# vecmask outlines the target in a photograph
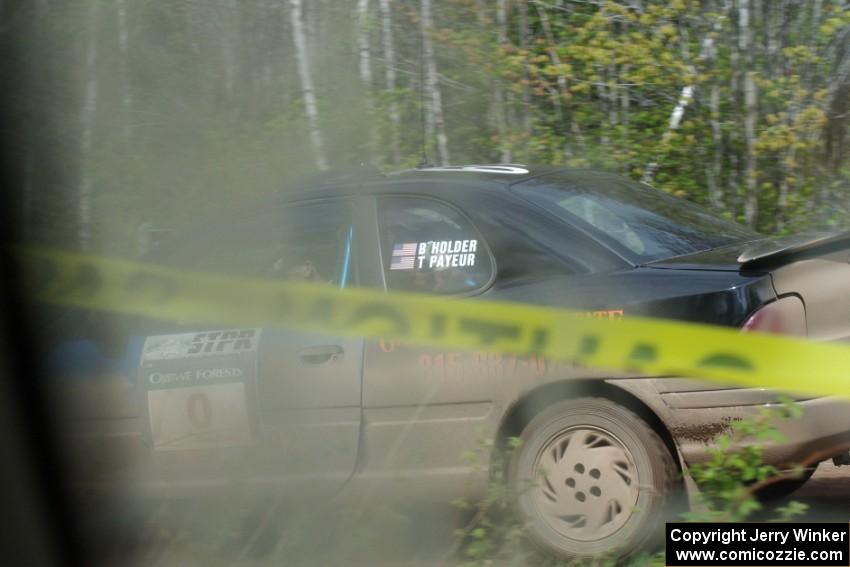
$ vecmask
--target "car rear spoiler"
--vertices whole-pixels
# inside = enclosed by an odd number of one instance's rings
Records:
[[[806,233],[758,242],[746,247],[737,258],[741,269],[752,269],[770,266],[774,267],[809,258],[821,256],[844,249],[850,252],[850,232],[834,233]]]

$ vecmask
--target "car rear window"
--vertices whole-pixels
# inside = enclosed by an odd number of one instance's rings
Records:
[[[394,196],[380,198],[379,205],[382,255],[387,288],[391,290],[414,291],[443,294],[460,294],[471,293],[482,288],[491,281],[494,269],[489,251],[478,231],[466,217],[453,208],[441,202],[426,198]]]
[[[617,176],[584,172],[561,172],[513,186],[516,193],[556,214],[571,223],[581,225],[592,230],[600,240],[611,243],[626,255],[641,263],[699,252],[738,242],[745,242],[760,238],[759,234],[745,227],[721,218],[694,204],[637,182]]]

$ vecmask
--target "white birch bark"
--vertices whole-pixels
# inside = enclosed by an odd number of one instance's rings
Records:
[[[368,22],[369,4],[369,0],[358,0],[357,9],[357,17],[356,21],[357,25],[357,40],[359,55],[359,72],[361,80],[367,88],[372,84],[371,61]]]
[[[551,63],[558,71],[556,78],[558,87],[558,91],[553,94],[552,99],[556,114],[560,121],[563,117],[563,111],[561,101],[566,99],[567,91],[568,87],[566,77],[560,72],[562,63],[557,51],[557,44],[551,26],[546,9],[539,4],[535,4],[536,9],[547,43],[547,50]]]
[[[374,125],[375,121],[373,117],[374,111],[374,104],[372,98],[372,72],[369,27],[369,0],[358,0],[356,23],[356,31],[359,59],[359,73],[362,84],[366,110],[368,135],[367,140],[367,153],[371,163],[377,162],[377,131]]]
[[[115,0],[118,32],[119,48],[121,57],[122,89],[123,130],[125,142],[129,143],[131,139],[131,129],[130,125],[133,104],[132,97],[132,91],[129,82],[130,77],[129,72],[129,34],[127,20],[127,13],[126,0]]]
[[[496,115],[496,122],[499,141],[501,159],[502,163],[510,163],[513,159],[513,154],[511,146],[507,139],[508,134],[507,103],[504,89],[501,77],[496,77],[493,84],[494,111]],[[497,39],[500,49],[504,47],[508,41],[507,30],[507,0],[497,0],[496,13],[497,35]]]
[[[78,243],[80,250],[85,251],[89,250],[91,246],[92,224],[92,203],[93,183],[91,175],[91,156],[93,147],[94,125],[97,103],[98,92],[97,69],[97,21],[98,9],[97,0],[90,0],[89,5],[86,38],[85,65],[85,87],[81,117],[80,176],[77,205],[78,215]]]
[[[385,63],[385,79],[386,87],[390,92],[396,89],[395,49],[393,36],[390,0],[379,0],[381,16],[382,34],[382,41]],[[398,103],[393,92],[388,111],[390,122],[390,130],[389,135],[392,159],[394,165],[399,163],[401,159],[399,134],[400,130],[400,113]]]
[[[314,157],[317,167],[321,170],[328,170],[319,122],[319,113],[311,73],[309,55],[307,51],[307,45],[302,18],[302,0],[290,0],[290,13],[296,59],[302,90],[303,100]]]
[[[224,0],[221,9],[223,16],[223,29],[219,34],[219,40],[221,45],[225,84],[225,92],[228,99],[232,99],[236,81],[236,76],[237,58],[234,45],[238,27],[238,7],[233,0]]]
[[[673,135],[678,129],[684,116],[685,111],[693,99],[696,88],[696,83],[691,83],[683,87],[676,105],[673,110],[666,130],[662,137],[660,146],[662,149],[666,147]],[[706,59],[714,48],[714,39],[710,33],[704,39],[701,45],[699,59]],[[658,160],[648,164],[644,171],[641,181],[645,183],[651,183],[659,166]],[[691,66],[689,70],[696,78],[696,70]]]
[[[744,171],[745,196],[744,213],[746,223],[750,226],[755,226],[757,214],[757,192],[755,142],[756,109],[757,89],[754,79],[752,47],[752,31],[750,19],[749,0],[738,0],[739,24],[739,50],[744,55],[745,67],[742,86],[744,99],[744,136],[745,140]]]
[[[721,180],[723,145],[723,139],[720,121],[720,89],[715,78],[710,88],[709,105],[713,147],[712,162],[709,168],[709,199],[712,206],[715,210],[723,210],[723,190]]]
[[[445,128],[441,93],[439,83],[437,67],[431,36],[432,23],[431,12],[431,0],[421,0],[421,27],[423,50],[423,57],[425,61],[426,81],[426,96],[430,102],[426,109],[430,115],[437,142],[437,157],[440,165],[446,165],[450,162],[448,147],[448,141]]]
[[[517,4],[519,15],[519,36],[520,48],[523,54],[522,73],[522,107],[523,147],[524,159],[527,163],[530,157],[529,152],[529,141],[532,135],[531,94],[529,86],[530,76],[528,60],[529,54],[529,36],[528,7],[527,0],[519,0]]]
[[[695,87],[694,85],[686,85],[683,89],[671,115],[667,129],[662,137],[661,144],[662,148],[666,147],[675,131],[678,130],[679,126],[684,115],[685,110],[693,98]],[[651,183],[659,166],[658,161],[652,161],[646,168],[641,180],[644,183]]]

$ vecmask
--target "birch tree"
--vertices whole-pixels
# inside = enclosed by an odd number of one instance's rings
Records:
[[[116,16],[118,32],[118,39],[121,62],[121,87],[123,118],[123,130],[125,142],[129,144],[131,139],[131,126],[132,108],[133,104],[132,99],[132,91],[129,83],[130,79],[129,64],[129,33],[127,19],[127,11],[126,0],[115,0]]]
[[[374,103],[372,99],[372,70],[370,41],[369,0],[358,0],[357,9],[356,28],[359,62],[359,74],[363,89],[364,102],[366,109],[366,114],[368,134],[367,139],[367,154],[372,162],[377,161],[377,153],[376,149],[378,144],[374,122]]]
[[[441,94],[436,60],[431,36],[432,30],[431,0],[421,0],[421,36],[423,56],[425,68],[425,92],[427,103],[425,107],[427,116],[426,124],[431,132],[429,140],[436,134],[438,164],[447,165],[450,161]]]
[[[395,97],[396,83],[396,61],[390,0],[379,0],[381,16],[383,53],[385,61],[384,67],[386,88],[390,93],[388,113],[390,121],[389,142],[393,164],[398,164],[401,160],[399,143],[400,117],[399,105]]]
[[[301,82],[303,101],[316,166],[321,170],[328,170],[328,165],[323,145],[319,121],[319,113],[311,73],[310,58],[307,52],[307,45],[302,18],[302,5],[301,0],[290,0],[290,14],[295,53],[299,76]]]
[[[496,123],[501,159],[502,163],[510,163],[513,159],[511,147],[507,140],[508,128],[505,93],[502,77],[496,76],[492,82],[494,112],[496,116]],[[507,0],[497,0],[496,9],[496,19],[497,41],[499,47],[502,51],[508,42],[507,27]]]
[[[745,200],[744,213],[747,224],[754,227],[758,211],[755,146],[756,134],[756,86],[754,78],[752,44],[752,31],[750,19],[750,9],[749,0],[738,0],[739,16],[738,26],[739,36],[739,47],[745,63],[743,75],[744,117],[744,136],[745,142],[744,165]]]
[[[78,243],[80,250],[87,251],[91,248],[92,226],[93,189],[92,168],[92,153],[94,137],[94,123],[97,106],[98,90],[97,67],[97,42],[98,8],[97,0],[90,0],[88,9],[87,20],[85,58],[85,89],[81,115],[80,178],[77,203],[78,213]]]
[[[369,0],[358,0],[356,24],[357,26],[357,37],[359,60],[359,69],[360,79],[367,88],[371,86],[372,81],[371,64],[371,57],[369,35]]]

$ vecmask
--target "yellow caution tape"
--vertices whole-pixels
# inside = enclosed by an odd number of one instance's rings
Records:
[[[449,298],[407,293],[385,293],[364,289],[342,290],[322,285],[247,279],[203,273],[192,273],[129,261],[45,250],[29,250],[21,255],[27,287],[34,300],[67,306],[224,326],[284,326],[330,334],[392,339],[425,345],[542,355],[574,363],[630,373],[692,377],[749,387],[767,387],[781,391],[850,397],[850,347],[756,333],[743,334],[733,329],[639,317],[614,321],[590,318],[576,312],[516,303]]]

